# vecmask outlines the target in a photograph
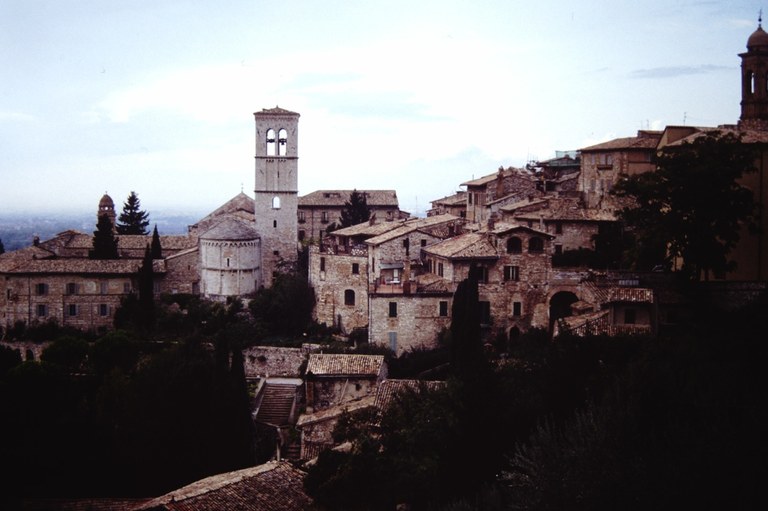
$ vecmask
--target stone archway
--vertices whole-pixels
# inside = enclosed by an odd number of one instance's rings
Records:
[[[549,331],[551,332],[556,321],[561,318],[571,316],[571,305],[579,300],[577,296],[573,292],[567,291],[561,291],[554,294],[550,299],[549,314]]]

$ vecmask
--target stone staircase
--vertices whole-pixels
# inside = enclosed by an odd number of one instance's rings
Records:
[[[265,386],[262,397],[261,402],[256,415],[256,420],[260,422],[278,426],[289,425],[296,395],[297,388],[295,385],[267,382]]]

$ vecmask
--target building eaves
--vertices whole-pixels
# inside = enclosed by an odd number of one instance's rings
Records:
[[[586,152],[607,151],[612,151],[634,149],[655,149],[662,135],[659,132],[658,136],[627,137],[615,139],[580,149],[582,153]]]
[[[81,258],[63,258],[59,259],[33,260],[24,261],[12,268],[5,273],[22,274],[85,274],[120,275],[136,273],[141,265],[141,260],[135,259],[102,260]],[[155,271],[164,272],[163,261],[158,260],[154,262]]]
[[[434,227],[439,225],[456,221],[459,217],[449,214],[442,214],[429,217],[410,219],[405,221],[395,228],[381,234],[365,240],[366,244],[375,246],[419,230]]]

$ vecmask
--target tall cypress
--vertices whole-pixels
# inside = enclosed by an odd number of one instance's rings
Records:
[[[90,258],[95,259],[119,259],[118,248],[118,240],[114,235],[112,222],[107,215],[99,215],[97,225],[97,229],[93,234],[93,248],[89,254]]]
[[[156,223],[155,224],[152,237],[151,246],[150,250],[151,252],[152,259],[162,259],[162,249],[159,235]]]

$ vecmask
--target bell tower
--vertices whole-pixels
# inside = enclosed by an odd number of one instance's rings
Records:
[[[256,129],[255,153],[255,227],[261,238],[261,272],[265,287],[271,287],[274,273],[282,263],[295,263],[297,259],[298,165],[298,113],[276,107],[254,113]]]
[[[751,129],[768,130],[768,34],[761,28],[762,14],[758,21],[758,27],[749,37],[747,43],[747,52],[739,54],[741,58],[742,87],[741,114],[739,124],[740,128]]]

